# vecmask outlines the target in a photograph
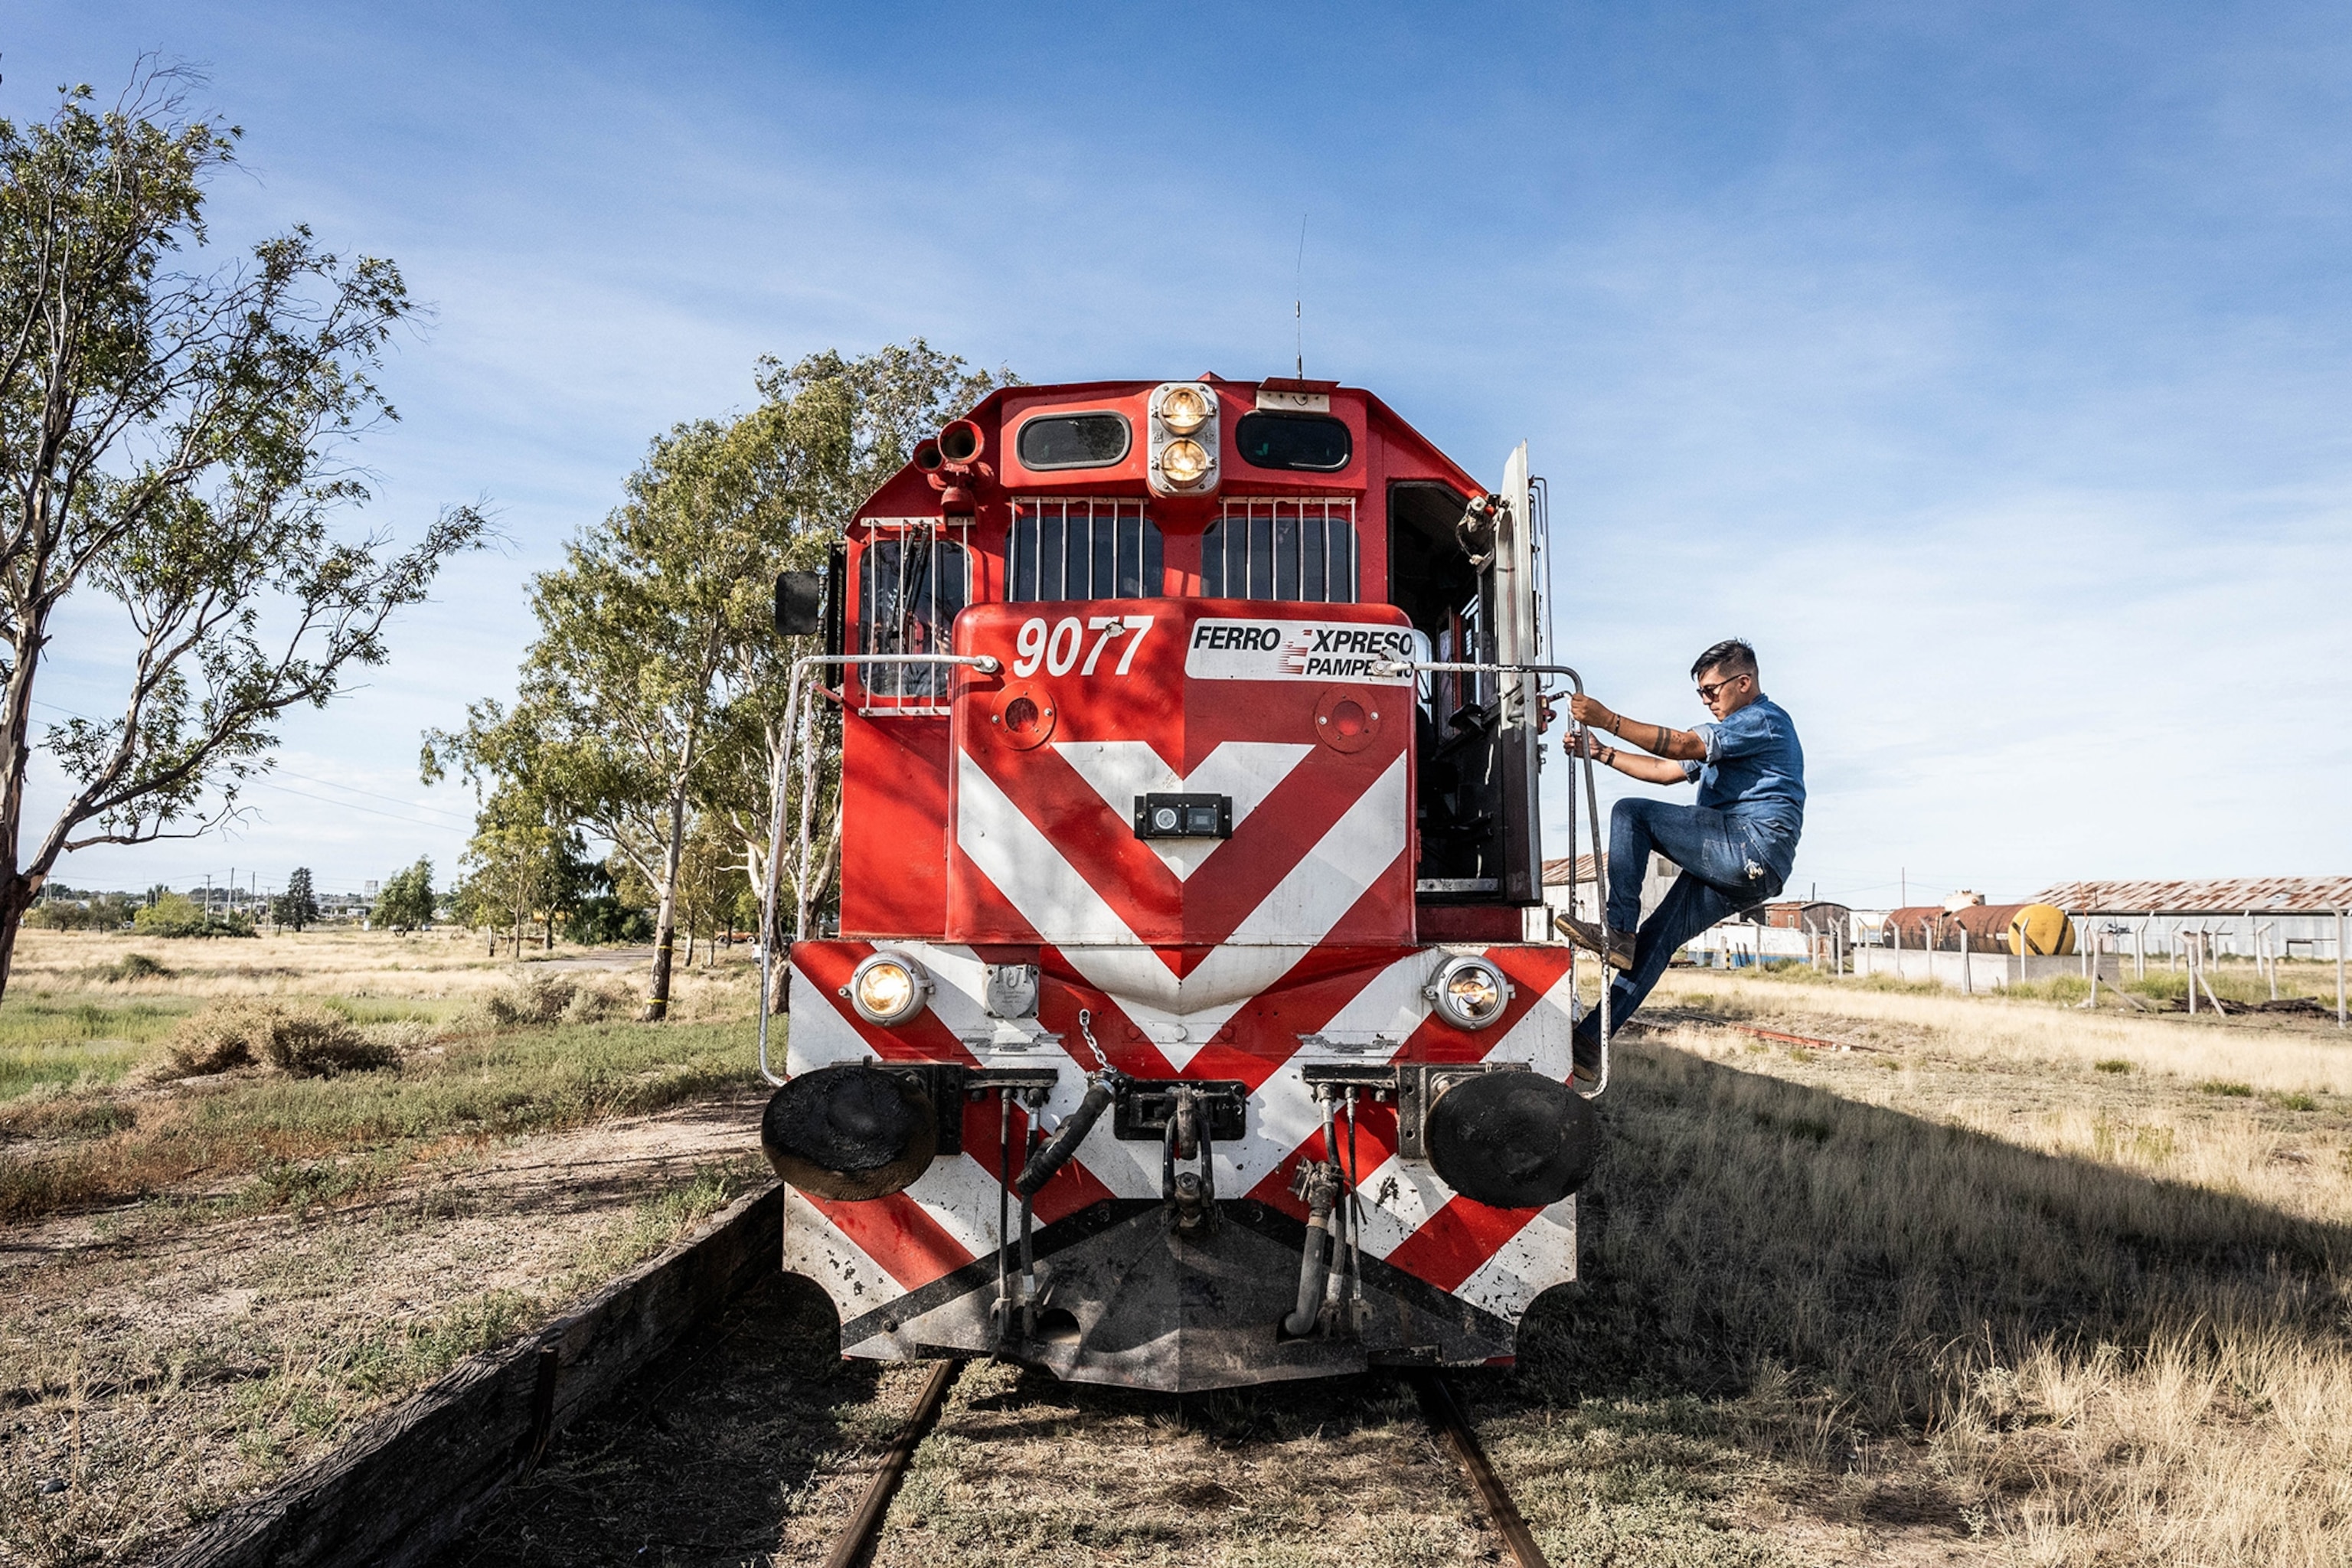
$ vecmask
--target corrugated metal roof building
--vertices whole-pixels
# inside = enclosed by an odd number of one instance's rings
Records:
[[[2031,901],[2051,904],[2074,917],[2085,935],[2099,937],[2105,952],[2131,951],[2136,939],[2150,952],[2173,952],[2180,931],[2205,932],[2216,952],[2251,957],[2260,931],[2267,951],[2282,957],[2332,960],[2337,956],[2341,913],[2352,910],[2352,877],[2269,877],[2203,879],[2084,880],[2053,885],[2035,894]]]

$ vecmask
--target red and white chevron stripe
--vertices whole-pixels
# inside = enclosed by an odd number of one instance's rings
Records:
[[[789,1072],[867,1059],[957,1061],[978,1067],[1053,1066],[1063,1070],[1045,1109],[1055,1120],[1075,1111],[1093,1062],[1077,1027],[1081,1007],[1111,1065],[1137,1078],[1239,1079],[1250,1089],[1245,1136],[1213,1145],[1217,1191],[1306,1216],[1288,1186],[1299,1161],[1327,1158],[1317,1108],[1297,1069],[1308,1062],[1512,1060],[1564,1079],[1575,1006],[1565,949],[1528,946],[1423,950],[1263,949],[1290,962],[1275,982],[1237,1000],[1183,1013],[1104,988],[1091,976],[1102,955],[1045,948],[1040,1016],[1015,1023],[989,1016],[983,1004],[986,961],[968,946],[888,943],[925,965],[939,987],[924,1015],[895,1029],[862,1020],[839,993],[872,944],[843,942],[794,945]],[[1354,1154],[1364,1199],[1364,1252],[1497,1316],[1515,1321],[1539,1290],[1574,1277],[1573,1199],[1543,1210],[1498,1210],[1458,1197],[1423,1163],[1397,1157],[1395,1108],[1374,1103],[1360,1107]],[[967,1105],[962,1154],[939,1160],[906,1192],[873,1202],[833,1203],[795,1193],[789,1199],[786,1267],[825,1284],[847,1322],[997,1249],[997,1116],[992,1100]],[[1158,1199],[1161,1185],[1159,1145],[1116,1141],[1106,1121],[1036,1198],[1037,1222],[1047,1225],[1107,1198]],[[1474,1035],[1433,1016],[1421,989],[1447,957],[1480,950],[1509,975],[1516,992],[1503,1022]],[[1014,1149],[1026,1129],[1016,1110]]]

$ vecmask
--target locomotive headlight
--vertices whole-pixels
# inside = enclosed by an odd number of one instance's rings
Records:
[[[1191,436],[1208,421],[1212,410],[1207,397],[1199,388],[1190,385],[1180,385],[1171,389],[1163,395],[1159,411],[1160,419],[1168,429],[1178,436]]]
[[[922,1010],[932,986],[928,975],[915,961],[898,953],[884,952],[871,954],[857,964],[845,991],[856,1012],[868,1022],[893,1026],[909,1020]]]
[[[1209,472],[1210,456],[1201,444],[1189,438],[1179,438],[1169,443],[1160,453],[1160,469],[1167,482],[1172,486],[1188,487],[1198,483]]]
[[[1500,1019],[1512,995],[1512,987],[1497,967],[1484,957],[1463,956],[1449,960],[1423,993],[1444,1020],[1459,1027],[1473,1030],[1486,1028]]]

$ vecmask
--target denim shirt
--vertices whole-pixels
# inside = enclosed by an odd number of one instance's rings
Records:
[[[1790,717],[1770,699],[1760,696],[1720,722],[1698,724],[1696,731],[1706,744],[1705,762],[1684,761],[1685,777],[1698,781],[1697,805],[1719,811],[1750,834],[1760,854],[1780,878],[1788,875],[1802,826],[1805,795],[1802,752]]]

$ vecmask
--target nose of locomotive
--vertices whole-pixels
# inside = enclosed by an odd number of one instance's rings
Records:
[[[1319,944],[1344,916],[1355,942],[1402,946],[1413,941],[1410,759],[1415,690],[1397,661],[1425,657],[1425,643],[1397,609],[1382,605],[1142,599],[975,605],[956,619],[956,651],[997,659],[998,671],[960,676],[951,722],[955,755],[946,934],[950,941],[1205,949]]]

